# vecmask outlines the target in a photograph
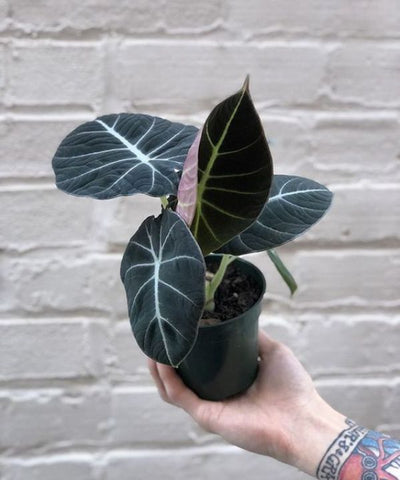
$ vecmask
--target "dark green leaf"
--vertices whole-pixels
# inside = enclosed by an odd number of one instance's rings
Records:
[[[213,109],[204,126],[199,149],[197,205],[194,219],[191,226],[192,231],[205,255],[215,250],[253,223],[262,209],[268,196],[272,174],[272,160],[260,120],[252,102],[247,79],[242,90],[228,98]]]
[[[53,168],[56,174],[57,187],[70,194],[105,199],[123,195],[142,193],[154,196],[161,196],[176,193],[179,180],[179,172],[182,168],[187,153],[196,135],[198,129],[147,115],[122,113],[103,116],[93,121],[83,124],[70,133],[59,146],[53,159]]]
[[[226,253],[237,255],[267,250],[280,246],[292,240],[306,231],[323,216],[331,204],[332,194],[326,187],[314,181],[302,177],[282,175],[275,175],[271,186],[270,197],[257,220],[248,228],[220,249],[218,253]]]
[[[121,277],[126,289],[129,313],[133,333],[141,349],[150,357],[159,362],[177,367],[190,351],[196,339],[198,323],[204,306],[205,296],[205,266],[204,259],[198,246],[186,224],[177,214],[169,210],[165,210],[158,218],[149,217],[144,221],[127,246],[121,265]]]

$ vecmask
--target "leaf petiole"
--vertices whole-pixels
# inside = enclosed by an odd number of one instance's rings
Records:
[[[160,197],[161,203],[164,209],[166,209],[168,206],[168,202],[169,204],[167,196],[162,196]]]
[[[286,284],[290,290],[292,296],[296,292],[297,288],[297,284],[294,278],[274,249],[266,250],[269,257],[279,273]]]
[[[224,277],[227,268],[237,257],[233,255],[223,254],[220,264],[216,273],[209,278],[206,278],[206,291],[205,310],[214,311],[215,307],[214,297],[216,292]]]

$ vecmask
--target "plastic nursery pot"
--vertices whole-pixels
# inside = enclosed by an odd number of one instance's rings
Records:
[[[256,302],[249,310],[238,316],[216,325],[199,327],[198,337],[192,350],[177,370],[186,385],[194,391],[203,399],[212,400],[221,400],[242,392],[249,388],[257,375],[258,363],[258,320],[261,310],[261,303],[265,290],[266,285],[264,277],[260,270],[252,264],[242,259],[238,259],[233,263],[242,273],[251,277],[258,284],[260,295]]]

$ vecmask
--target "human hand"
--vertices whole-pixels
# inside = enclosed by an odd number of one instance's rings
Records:
[[[310,377],[290,349],[259,332],[259,372],[253,385],[243,394],[218,402],[202,400],[196,394],[186,387],[173,368],[149,360],[149,368],[161,397],[167,402],[183,408],[205,430],[221,435],[225,440],[244,449],[269,456],[298,467],[307,473],[314,474],[319,462],[330,443],[345,426],[345,417],[334,411],[318,394]]]

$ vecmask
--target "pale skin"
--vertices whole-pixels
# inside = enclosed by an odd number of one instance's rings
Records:
[[[320,461],[331,444],[346,427],[345,417],[327,404],[317,392],[310,377],[290,349],[260,332],[259,341],[259,372],[255,383],[242,395],[220,402],[204,401],[185,386],[173,368],[149,360],[149,368],[162,399],[185,410],[205,430],[218,434],[230,443],[259,454],[267,455],[294,466],[311,475],[315,476]]]

